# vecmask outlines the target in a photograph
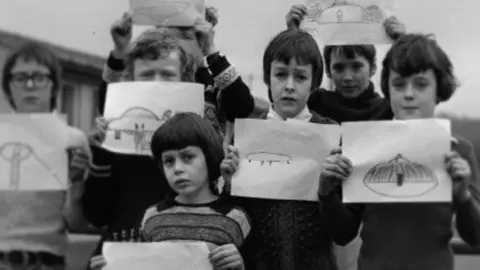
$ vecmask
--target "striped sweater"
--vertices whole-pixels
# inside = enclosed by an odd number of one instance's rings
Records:
[[[247,215],[242,209],[235,206],[223,198],[224,199],[218,199],[210,203],[196,205],[179,203],[171,199],[167,199],[163,202],[148,209],[145,214],[142,224],[142,230],[146,241],[151,241],[155,242],[181,240],[206,242],[210,250],[218,246],[229,244],[233,244],[240,248],[249,234],[251,226]]]

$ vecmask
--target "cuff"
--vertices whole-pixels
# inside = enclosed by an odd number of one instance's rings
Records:
[[[104,65],[102,77],[103,79],[106,83],[117,82],[121,81],[121,80],[125,73],[125,66],[123,60],[114,58],[113,54],[111,52],[109,56],[109,57],[105,65]]]

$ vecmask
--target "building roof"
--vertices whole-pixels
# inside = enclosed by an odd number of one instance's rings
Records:
[[[45,45],[49,47],[61,61],[64,68],[76,70],[80,72],[95,75],[101,74],[102,69],[105,62],[105,58],[84,52],[61,46],[45,41],[20,34],[7,31],[0,29],[0,44],[1,44],[11,49],[17,48],[21,44],[27,42],[37,42]]]

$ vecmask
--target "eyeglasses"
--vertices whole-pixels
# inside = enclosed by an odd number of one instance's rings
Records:
[[[26,88],[28,81],[32,81],[34,87],[39,88],[45,88],[50,80],[51,80],[51,76],[50,74],[42,73],[34,73],[30,74],[22,72],[17,73],[11,74],[11,77],[10,81],[14,87],[19,88]]]

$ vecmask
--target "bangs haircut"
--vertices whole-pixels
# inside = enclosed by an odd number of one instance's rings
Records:
[[[216,186],[217,181],[221,174],[220,169],[220,165],[224,157],[224,153],[222,143],[222,139],[210,122],[206,120],[194,113],[178,113],[157,129],[152,137],[151,144],[151,150],[155,161],[163,174],[162,153],[171,150],[180,150],[190,146],[195,146],[200,148],[205,156],[208,170],[208,176],[213,191],[217,193]]]
[[[61,85],[62,70],[60,62],[53,52],[46,46],[42,44],[33,42],[29,42],[24,44],[7,57],[3,68],[2,77],[2,85],[4,93],[13,109],[16,109],[12,96],[10,86],[10,81],[12,76],[11,72],[18,60],[22,60],[26,62],[34,62],[40,65],[42,65],[48,68],[50,73],[50,78],[52,81],[52,96],[50,102],[50,110],[53,111],[57,106],[56,104],[57,96],[62,86]]]
[[[364,57],[368,62],[370,66],[370,71],[373,72],[376,68],[376,49],[374,45],[332,45],[324,47],[324,53],[326,69],[326,73],[329,78],[331,77],[331,70],[330,68],[332,56],[333,53],[344,56],[348,59],[353,59],[357,56]]]
[[[125,65],[129,74],[129,78],[133,80],[134,62],[139,59],[153,61],[168,57],[171,52],[179,52],[181,71],[181,78],[182,82],[195,82],[195,75],[197,67],[195,59],[198,58],[197,52],[189,48],[187,44],[183,40],[186,35],[190,35],[188,31],[173,27],[162,27],[158,28],[150,29],[141,34],[134,43],[134,47],[127,56],[125,60]]]
[[[302,30],[296,29],[289,29],[281,32],[272,39],[266,49],[263,58],[263,76],[264,82],[269,88],[270,84],[270,80],[271,66],[273,61],[279,61],[287,65],[290,63],[291,59],[295,59],[299,65],[312,65],[312,89],[319,87],[321,85],[323,77],[323,62],[321,53],[317,44],[313,37],[308,33]],[[269,96],[271,102],[272,100],[270,90],[269,91]]]
[[[447,101],[453,94],[458,87],[458,83],[453,72],[453,65],[450,59],[443,49],[438,44],[433,35],[413,34],[407,34],[399,38],[390,49],[387,53],[382,63],[381,84],[382,91],[387,100],[389,97],[389,79],[391,71],[395,71],[403,77],[409,77],[415,74],[426,72],[429,70],[433,70],[437,84],[437,103]]]

